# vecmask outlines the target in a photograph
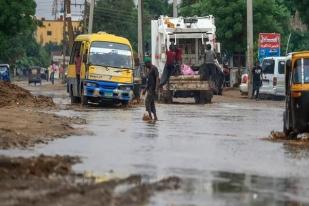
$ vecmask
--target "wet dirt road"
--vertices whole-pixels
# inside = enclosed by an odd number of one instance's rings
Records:
[[[142,174],[145,179],[156,180],[169,176],[177,176],[184,180],[180,190],[156,194],[151,200],[149,205],[190,205],[194,206],[215,205],[309,205],[309,151],[261,139],[269,135],[272,130],[281,130],[283,106],[281,102],[230,101],[220,97],[213,104],[203,106],[191,104],[158,105],[158,114],[160,121],[153,123],[142,122],[143,107],[129,108],[103,108],[91,107],[83,109],[78,106],[68,107],[68,100],[62,90],[56,90],[50,93],[63,108],[69,108],[58,113],[68,115],[77,115],[87,120],[86,129],[94,134],[81,136],[73,136],[66,139],[60,139],[45,145],[40,145],[28,150],[17,150],[1,151],[0,154],[16,156],[22,155],[29,156],[43,154],[50,155],[61,154],[66,155],[81,156],[84,161],[73,168],[77,171],[86,171],[102,177],[122,177],[134,174]],[[32,88],[34,93],[40,93],[39,89]]]

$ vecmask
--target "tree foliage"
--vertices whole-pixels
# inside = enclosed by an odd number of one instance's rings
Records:
[[[246,52],[246,1],[240,0],[236,0],[232,1],[228,0],[202,0],[192,4],[182,5],[181,13],[185,16],[192,16],[197,15],[201,16],[210,15],[214,15],[216,19],[217,35],[217,39],[221,42],[224,49],[229,52]],[[277,32],[282,34],[283,38],[286,37],[289,22],[290,13],[284,5],[275,0],[255,0],[253,5],[254,15],[254,38],[257,42],[259,32]]]
[[[129,39],[132,44],[134,49],[138,48],[137,47],[137,13],[138,11],[133,1],[134,0],[98,0],[95,8],[94,17],[94,32],[103,31],[126,37]],[[151,19],[154,19],[161,15],[166,15],[172,13],[171,7],[168,2],[168,0],[144,0],[144,37],[145,41],[149,44],[150,40]]]
[[[134,47],[136,47],[137,37],[137,11],[135,6],[133,0],[116,0],[118,1],[110,0],[98,0],[95,8],[94,15],[94,32],[102,31],[126,37],[132,42]]]
[[[293,1],[294,4],[296,8],[300,13],[301,17],[303,21],[303,22],[309,26],[309,1],[307,0],[291,0],[289,1]]]
[[[37,21],[34,19],[36,4],[34,0],[0,0],[0,6],[1,10],[0,15],[0,61],[14,65],[19,62],[27,62],[28,66],[34,64],[44,66],[49,62],[49,57],[45,50],[37,43],[34,37],[34,33],[36,29],[37,25]]]

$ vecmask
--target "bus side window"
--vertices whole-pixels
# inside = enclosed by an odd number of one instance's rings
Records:
[[[68,63],[73,64],[75,64],[75,58],[76,54],[80,53],[78,54],[80,54],[81,46],[82,42],[74,42],[72,49],[71,55],[70,58],[70,62]]]

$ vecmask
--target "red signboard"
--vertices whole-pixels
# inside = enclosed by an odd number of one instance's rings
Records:
[[[280,41],[281,37],[280,34],[274,33],[260,33],[259,36],[259,48],[280,48]]]

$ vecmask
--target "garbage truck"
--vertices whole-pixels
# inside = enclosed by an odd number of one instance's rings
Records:
[[[210,70],[205,63],[203,55],[204,55],[206,45],[210,44],[212,49],[216,54],[220,54],[220,43],[216,42],[216,29],[214,16],[210,15],[203,17],[180,17],[174,18],[165,16],[161,16],[156,20],[151,20],[151,53],[152,63],[158,68],[160,76],[162,75],[166,61],[166,50],[172,45],[181,51],[182,55],[182,60],[180,68],[189,68],[193,71],[188,75],[180,71],[178,74],[171,76],[168,82],[160,93],[159,100],[166,103],[172,103],[174,98],[184,98],[193,97],[196,103],[202,104],[211,102],[213,95],[222,93],[223,83],[223,72],[222,68],[218,63],[211,68],[212,72],[206,72],[210,75],[201,75],[201,67]]]

